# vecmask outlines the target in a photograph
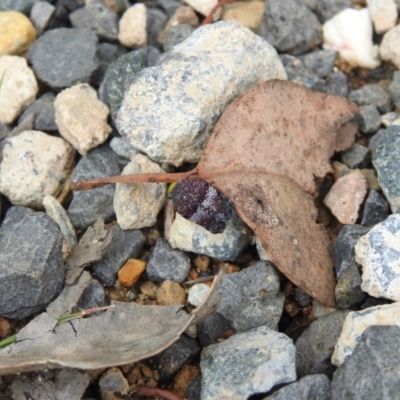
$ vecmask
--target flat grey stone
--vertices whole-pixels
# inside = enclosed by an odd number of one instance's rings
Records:
[[[55,11],[55,7],[51,4],[45,1],[36,1],[33,6],[30,13],[30,19],[35,29],[38,36],[42,34],[47,27],[49,22]]]
[[[305,67],[321,78],[324,78],[332,72],[338,53],[333,50],[318,50],[299,56],[299,58]]]
[[[321,22],[325,22],[330,19],[335,15],[343,10],[347,8],[352,8],[352,0],[318,0],[316,3],[315,12]]]
[[[96,279],[92,279],[89,285],[85,289],[77,305],[77,309],[83,310],[92,308],[97,307],[102,307],[107,305],[106,295],[103,287]]]
[[[40,0],[0,0],[0,11],[4,11],[13,10],[21,12],[27,15],[29,14],[34,3],[38,2]],[[50,2],[50,0],[43,0],[41,1],[46,1]]]
[[[97,42],[97,38],[95,34],[89,30],[84,29],[66,28],[59,28],[46,31],[30,46],[27,55],[29,60],[38,79],[42,81],[55,90],[60,90],[74,85],[78,83],[89,83],[91,75],[98,65],[98,61],[96,57]]]
[[[400,212],[400,172],[399,168],[400,162],[400,127],[396,126],[390,126],[380,137],[377,149],[372,161],[375,168],[378,174],[378,181],[391,207],[392,212],[396,213]]]
[[[294,400],[292,399],[301,400],[331,400],[330,391],[330,382],[327,376],[323,374],[314,374],[302,378],[295,382],[290,384],[275,392],[271,395],[262,399],[265,400]]]
[[[359,112],[357,115],[357,119],[359,124],[359,128],[362,133],[367,134],[372,134],[378,131],[381,126],[381,117],[377,108],[375,105],[367,105],[359,107]]]
[[[352,169],[359,168],[366,168],[371,159],[370,155],[370,151],[368,148],[357,143],[354,143],[348,150],[342,153],[341,157],[341,161],[347,166]]]
[[[117,225],[113,225],[110,229],[112,237],[110,245],[106,247],[103,258],[90,266],[92,270],[103,284],[104,286],[109,287],[113,286],[117,279],[117,273],[121,267],[125,264],[128,259],[138,257],[143,248],[144,242],[144,236],[140,230],[123,230]]]
[[[227,319],[237,331],[244,332],[263,325],[276,330],[283,310],[284,295],[280,290],[280,279],[278,274],[271,262],[260,261],[238,272],[224,276],[221,283],[222,299],[219,307],[217,311]]]
[[[366,84],[358,89],[351,91],[349,95],[349,99],[355,103],[360,106],[375,105],[382,114],[388,113],[391,109],[391,99],[390,95],[389,90],[378,84]]]
[[[384,196],[379,192],[371,189],[364,203],[363,215],[361,223],[362,226],[370,227],[385,220],[389,216],[390,210],[390,206],[388,202]]]
[[[190,260],[187,254],[182,251],[173,249],[165,239],[160,238],[157,241],[153,251],[146,266],[146,272],[149,279],[157,282],[161,281],[170,280],[180,283],[184,281],[190,270]]]
[[[220,400],[224,399],[237,400],[247,400],[250,395],[257,393],[267,392],[276,385],[291,382],[296,379],[295,364],[295,348],[291,339],[282,333],[276,332],[266,327],[262,326],[245,333],[237,334],[220,343],[208,346],[203,351],[201,357],[202,383],[201,400]]]
[[[8,211],[0,229],[0,315],[7,318],[16,319],[21,319],[43,310],[61,292],[64,282],[65,268],[62,256],[62,244],[63,238],[56,224],[47,214],[22,207],[11,207]]]
[[[325,92],[328,94],[331,94],[343,97],[347,97],[349,92],[349,88],[348,79],[346,75],[343,72],[339,71],[338,72],[334,72],[329,75],[326,80]]]
[[[79,229],[85,229],[94,224],[99,218],[103,218],[106,222],[110,222],[115,216],[113,204],[113,199],[115,190],[114,185],[108,185],[103,187],[82,191],[74,191],[72,200],[68,209],[68,214],[73,225]],[[88,152],[87,155],[82,157],[76,166],[71,179],[75,182],[116,175],[120,174],[117,154],[112,151],[108,145],[103,145]]]
[[[296,367],[298,376],[301,377],[312,374],[324,374],[331,377],[335,368],[331,362],[331,357],[338,339],[342,330],[342,326],[349,311],[337,311],[316,320],[303,332],[296,342]]]
[[[202,347],[205,347],[211,344],[215,343],[217,338],[231,329],[231,326],[228,320],[219,313],[215,312],[203,321],[198,324],[197,327],[199,341]]]
[[[316,16],[301,1],[285,0],[271,0],[266,3],[263,18],[258,31],[258,34],[274,47],[281,52],[285,52],[296,55],[305,53],[322,42],[322,34],[321,25]]]
[[[400,381],[399,376],[400,354],[398,350],[400,347],[400,327],[392,325],[393,326],[371,326],[367,328],[361,337],[351,356],[340,366],[334,374],[331,385],[331,392],[332,400],[350,399],[355,400],[373,399],[380,400],[396,400],[400,399]]]

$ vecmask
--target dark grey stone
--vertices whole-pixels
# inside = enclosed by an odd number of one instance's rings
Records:
[[[78,8],[85,5],[85,0],[57,0],[55,3],[55,11],[48,25],[47,29],[54,29],[62,27],[70,27],[69,14]]]
[[[99,38],[112,41],[117,40],[118,36],[118,15],[103,4],[99,2],[100,3],[92,3],[87,5],[72,12],[69,16],[72,26],[75,28],[87,29],[94,32]]]
[[[367,294],[361,290],[361,276],[357,262],[353,262],[347,269],[339,279],[335,288],[335,297],[336,303],[338,308],[343,309],[350,309],[355,307],[359,304],[366,298]]]
[[[371,326],[366,329],[361,337],[352,354],[337,370],[334,374],[331,384],[331,392],[332,400],[343,400],[341,399],[362,400],[366,399],[373,400],[400,400],[400,381],[399,377],[400,355],[400,327],[392,325],[393,326]]]
[[[281,52],[286,52],[294,55],[303,54],[322,42],[322,38],[321,25],[315,15],[299,0],[272,0],[267,2],[261,23],[258,32],[259,35]]]
[[[359,113],[357,114],[357,118],[359,125],[359,130],[365,134],[372,134],[376,132],[380,129],[381,125],[381,117],[377,108],[375,105],[368,105],[359,107]]]
[[[340,279],[341,277],[350,266],[351,264],[355,262],[355,254],[354,247],[360,238],[366,234],[369,230],[369,228],[359,225],[354,225],[350,224],[344,226],[341,230],[332,247],[332,251],[337,279]]]
[[[370,154],[370,150],[368,148],[357,143],[354,143],[349,149],[341,154],[341,161],[351,169],[360,168],[366,168],[371,160]]]
[[[331,94],[343,97],[347,97],[349,92],[349,88],[348,79],[346,75],[343,72],[339,71],[340,72],[335,72],[330,74],[327,79],[326,82],[325,92],[329,94]]]
[[[87,29],[63,28],[48,30],[33,43],[30,47],[27,54],[29,60],[38,79],[45,83],[55,90],[60,90],[78,83],[90,83],[90,79],[91,75],[98,65],[98,60],[96,59],[97,41],[96,35]]]
[[[323,92],[325,87],[325,81],[317,75],[310,69],[305,67],[300,59],[293,56],[286,54],[282,54],[280,58],[287,74],[288,80],[305,86],[313,90]]]
[[[110,245],[106,248],[102,259],[90,265],[92,270],[103,284],[104,286],[109,287],[113,286],[117,279],[117,273],[121,267],[125,264],[128,259],[133,258],[137,258],[142,250],[144,245],[144,236],[140,230],[123,230],[117,225],[113,225],[110,229],[112,236]]]
[[[106,94],[110,108],[111,117],[115,123],[118,111],[120,107],[126,91],[139,71],[146,67],[147,52],[142,49],[133,51],[119,57],[117,60],[110,64],[104,78]]]
[[[103,286],[96,280],[92,279],[88,287],[84,291],[81,297],[77,306],[78,309],[83,310],[92,308],[97,307],[103,307],[107,305],[105,293]]]
[[[170,17],[174,16],[173,15],[179,7],[183,6],[187,5],[186,4],[178,0],[157,0],[157,4],[159,4],[164,10],[168,15]]]
[[[113,198],[115,190],[114,185],[109,185],[102,187],[79,192],[74,191],[72,200],[68,209],[68,214],[73,225],[79,229],[85,229],[94,224],[99,218],[103,218],[106,222],[110,222],[114,218],[115,214],[113,206]],[[117,154],[113,152],[108,145],[103,145],[92,150],[80,159],[72,175],[72,180],[75,182],[116,175],[120,174]]]
[[[319,77],[324,78],[331,73],[336,61],[337,56],[337,52],[333,50],[318,50],[310,53],[299,56],[299,58],[302,62],[305,68],[310,70]]]
[[[385,196],[389,202],[392,212],[396,213],[400,212],[400,171],[399,167],[400,163],[400,126],[391,126],[384,132],[379,140],[379,144],[372,161],[375,168],[378,174],[378,180]]]
[[[364,206],[363,215],[361,225],[368,227],[370,227],[385,220],[389,216],[390,210],[390,206],[388,202],[384,196],[379,192],[375,190],[371,190],[368,195],[365,201]]]
[[[180,283],[186,278],[190,270],[190,260],[187,254],[180,250],[173,249],[165,239],[159,238],[157,241],[146,267],[146,272],[149,279],[157,282],[167,280],[171,280]]]
[[[294,297],[297,304],[301,307],[305,307],[309,305],[310,303],[310,296],[303,291],[299,288],[295,288],[294,291]]]
[[[151,46],[149,46],[146,48],[147,52],[147,66],[150,67],[157,65],[158,63],[159,58],[161,54],[161,52],[158,48]]]
[[[336,344],[341,333],[343,324],[349,311],[337,311],[316,320],[303,332],[296,342],[296,367],[298,376],[301,377],[313,374],[324,374],[331,377],[335,368],[331,362],[331,358]]]
[[[168,15],[161,10],[155,8],[151,8],[147,7],[147,23],[146,27],[147,33],[147,44],[154,47],[161,48],[159,41],[158,43],[158,38],[160,34],[165,27],[168,21]]]
[[[198,336],[201,346],[205,347],[211,344],[214,344],[217,338],[229,330],[232,329],[230,325],[228,320],[221,315],[219,312],[213,314],[198,324]]]
[[[43,310],[61,292],[64,282],[65,268],[62,256],[62,244],[63,238],[55,222],[46,214],[42,212],[35,212],[27,208],[14,206],[9,209],[0,229],[0,315],[7,318],[16,319],[21,319]]]
[[[185,395],[187,400],[201,400],[201,391],[202,375],[198,374],[189,385]]]
[[[182,42],[191,35],[195,28],[193,27],[189,24],[178,24],[178,25],[171,27],[168,32],[164,42],[163,47],[164,51],[166,52],[170,50],[176,45]]]
[[[33,113],[35,115],[34,124],[34,129],[37,130],[45,131],[45,132],[58,130],[55,120],[55,112],[54,105],[55,95],[51,92],[47,92],[36,100],[23,112],[19,118],[18,123],[19,125],[29,114]]]
[[[50,0],[0,0],[0,11],[4,11],[13,10],[21,12],[27,15],[29,15],[29,14],[34,3],[39,2],[37,1],[42,1],[53,2]]]
[[[182,335],[179,339],[157,357],[159,366],[159,372],[160,376],[159,383],[165,383],[170,382],[181,367],[188,361],[194,361],[199,358],[201,348],[197,341],[184,335]]]
[[[378,84],[367,84],[356,90],[352,90],[349,95],[349,99],[355,103],[360,106],[375,105],[382,114],[386,113],[391,111],[391,98],[388,90],[382,86]]]
[[[302,378],[297,381],[286,386],[280,389],[269,396],[263,398],[263,400],[294,400],[292,399],[301,400],[330,400],[330,382],[327,376],[322,374],[314,374]]]
[[[353,6],[351,0],[318,0],[316,3],[315,12],[321,22],[323,23],[334,16],[338,13],[347,8],[352,8]]]
[[[400,71],[394,71],[393,76],[393,80],[388,89],[391,96],[391,98],[396,108],[400,108]]]
[[[241,271],[236,273],[225,275],[221,281],[222,299],[218,311],[221,314],[228,320],[237,331],[242,332],[246,332],[253,328],[264,325],[271,329],[276,329],[283,310],[284,295],[280,290],[280,281],[279,276],[272,264],[268,262],[260,261]]]

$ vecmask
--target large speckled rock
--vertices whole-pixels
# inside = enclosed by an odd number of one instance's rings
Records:
[[[54,195],[66,180],[72,171],[74,160],[74,150],[66,141],[61,138],[52,136],[40,131],[26,131],[16,136],[10,137],[5,144],[3,152],[3,160],[0,166],[0,192],[7,196],[14,205],[21,205],[36,208],[41,208],[44,195]]]
[[[155,224],[158,213],[163,206],[166,200],[166,184],[158,183],[137,183],[127,184],[117,183],[114,198],[114,209],[117,216],[117,221],[122,229],[139,229],[145,227],[149,227]],[[142,173],[160,173],[164,172],[158,165],[143,155],[138,154],[133,157],[131,162],[124,168],[122,175]]]
[[[250,87],[259,82],[275,78],[286,79],[286,74],[274,48],[249,30],[233,22],[225,21],[199,28],[187,39],[162,56],[159,65],[144,70],[139,73],[127,92],[117,117],[117,126],[121,134],[126,137],[134,147],[145,153],[155,161],[171,163],[178,166],[185,162],[197,162],[216,122],[222,113],[233,99]]]
[[[76,148],[81,155],[86,155],[87,152],[101,144],[107,139],[112,129],[107,123],[107,118],[109,114],[109,108],[97,98],[97,93],[92,87],[87,84],[79,84],[61,92],[56,98],[54,103],[56,123],[61,135]]]
[[[13,122],[23,110],[31,104],[35,100],[38,90],[38,85],[33,71],[29,68],[25,59],[21,57],[4,55],[0,57],[0,77],[1,81],[0,94],[0,123],[9,124]]]

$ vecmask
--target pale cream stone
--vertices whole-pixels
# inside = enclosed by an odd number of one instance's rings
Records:
[[[397,15],[397,8],[396,4],[394,0],[366,0],[367,5],[374,27],[376,33],[380,34],[384,33],[396,25]]]
[[[121,44],[127,47],[132,48],[137,48],[146,46],[147,42],[147,33],[146,29],[147,23],[147,13],[145,5],[141,3],[138,3],[127,9],[123,15],[119,22],[119,30],[118,39]]]
[[[184,2],[190,6],[195,10],[201,14],[205,16],[207,16],[212,10],[218,2],[218,0],[183,0]]]
[[[386,32],[383,38],[379,48],[380,54],[381,59],[385,61],[389,61],[395,65],[400,70],[400,25],[398,25]]]
[[[230,20],[238,23],[250,29],[255,32],[257,31],[262,20],[265,7],[265,2],[261,1],[238,1],[224,6],[222,11],[221,20]]]

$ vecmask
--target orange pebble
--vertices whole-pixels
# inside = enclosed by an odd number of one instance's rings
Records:
[[[125,286],[129,287],[136,283],[145,269],[147,263],[138,259],[128,259],[124,266],[118,271],[118,278],[120,283]]]

